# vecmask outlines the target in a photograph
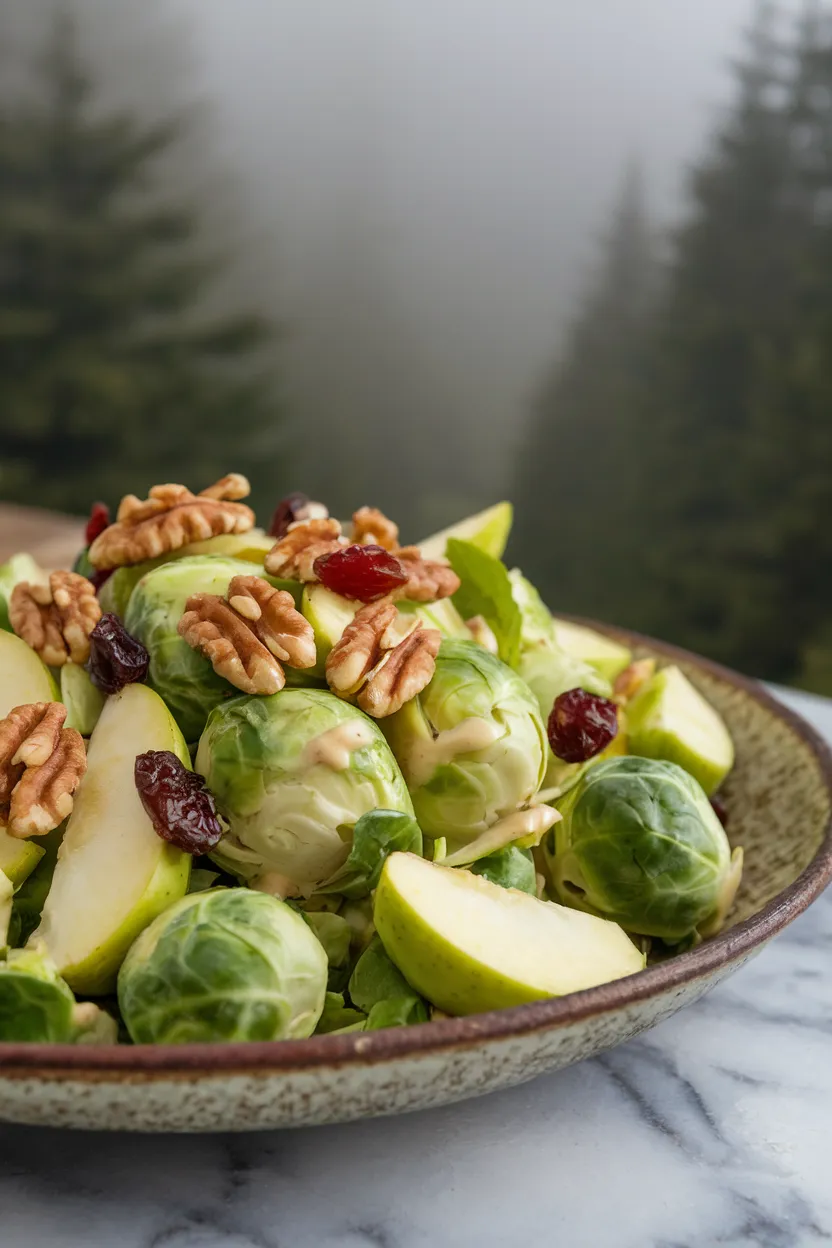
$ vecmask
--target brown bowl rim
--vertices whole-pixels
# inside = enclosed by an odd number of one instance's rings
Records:
[[[0,1043],[0,1075],[46,1077],[151,1077],[155,1072],[185,1077],[301,1071],[324,1067],[364,1066],[471,1046],[483,1041],[505,1039],[568,1025],[610,1012],[692,982],[755,950],[797,917],[822,893],[832,878],[832,818],[830,814],[819,849],[799,877],[756,914],[696,948],[623,979],[562,997],[477,1015],[367,1033],[317,1036],[301,1040],[225,1044],[72,1046],[65,1044]],[[681,648],[629,630],[579,617],[561,616],[667,658],[693,665],[744,692],[787,724],[814,754],[828,790],[832,793],[832,751],[812,726],[766,691],[759,682]]]

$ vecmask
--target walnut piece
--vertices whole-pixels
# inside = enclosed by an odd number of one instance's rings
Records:
[[[645,658],[633,662],[616,677],[613,687],[613,698],[620,706],[628,702],[653,675],[656,669],[655,659]]]
[[[296,608],[292,596],[253,574],[233,577],[229,585],[227,598],[205,593],[194,594],[187,600],[186,609],[178,624],[178,631],[187,643],[210,661],[216,673],[245,693],[265,695],[277,692],[285,686],[283,663],[296,668],[310,667],[316,662],[316,649],[312,627]]]
[[[50,574],[48,584],[17,583],[9,601],[9,618],[13,629],[39,656],[47,666],[59,667],[70,661],[80,665],[86,663],[90,654],[89,636],[102,615],[94,586],[87,578],[72,572],[58,571]]]
[[[392,714],[414,697],[428,684],[435,670],[435,660],[441,641],[439,630],[426,629],[415,617],[402,621],[393,603],[386,601],[362,607],[331,650],[326,662],[326,676],[330,689],[342,698],[356,700],[360,708],[374,718],[383,718]]]
[[[72,811],[74,794],[86,770],[86,754],[82,737],[76,730],[62,727],[68,711],[61,703],[35,703],[16,707],[0,723],[0,824],[5,825],[11,835],[20,838],[43,835],[57,827]]]
[[[456,593],[460,586],[460,579],[450,566],[442,561],[424,559],[419,548],[413,546],[400,548],[395,553],[408,575],[408,581],[394,593],[393,598],[422,602],[430,602],[451,596]]]
[[[121,500],[116,520],[95,539],[88,551],[90,562],[100,571],[134,564],[175,551],[190,543],[220,535],[245,533],[253,527],[255,520],[253,510],[238,501],[249,494],[249,482],[240,474],[230,474],[197,495],[181,484],[165,484],[153,486],[146,501],[129,494]]]
[[[398,536],[399,532],[398,526],[390,520],[378,509],[364,506],[353,514],[352,543],[364,545],[371,544],[377,545],[391,552],[396,552],[399,548]]]
[[[288,531],[265,556],[264,566],[269,575],[311,583],[317,580],[313,565],[318,557],[331,553],[347,543],[341,535],[341,524],[334,518],[317,518],[291,525]]]

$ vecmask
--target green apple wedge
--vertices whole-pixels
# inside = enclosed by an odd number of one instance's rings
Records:
[[[307,676],[323,678],[327,656],[357,612],[365,604],[344,597],[319,584],[304,586],[300,610],[312,627],[315,635],[317,661],[313,668],[304,670]],[[450,598],[427,604],[406,601],[397,603],[400,616],[417,615],[426,627],[438,629],[443,636],[470,640],[471,634]]]
[[[93,683],[86,669],[74,663],[68,662],[60,670],[60,689],[61,699],[68,710],[64,727],[74,728],[84,737],[90,737],[105,704],[105,696]]]
[[[658,671],[638,692],[626,707],[627,727],[630,753],[644,757],[667,760],[681,766],[698,781],[708,795],[712,794],[724,780],[734,763],[734,747],[729,731],[719,714],[691,683],[677,666],[668,666]]]
[[[36,702],[50,702],[58,699],[58,690],[52,675],[34,651],[14,633],[0,631],[0,719],[5,718],[14,707]],[[28,876],[43,856],[43,849],[33,841],[12,837],[4,828],[0,828],[0,869],[8,878],[16,890]]]
[[[585,989],[640,971],[646,959],[617,924],[500,886],[470,871],[448,868],[407,853],[392,853],[384,865],[374,900],[374,922],[387,953],[411,985],[442,1011],[456,1016],[509,1007]]]
[[[439,559],[445,555],[447,541],[451,538],[467,541],[495,558],[500,558],[505,550],[513,520],[512,504],[504,500],[481,512],[471,516],[417,543],[424,557],[428,559]]]
[[[631,650],[619,643],[585,626],[555,617],[554,621],[556,641],[566,653],[587,663],[612,683],[628,665],[632,657]]]
[[[89,742],[87,770],[76,797],[38,927],[29,943],[44,942],[61,975],[74,991],[94,996],[113,992],[120,965],[133,941],[154,918],[186,893],[192,858],[158,836],[138,797],[134,781],[135,756],[149,750],[169,750],[190,768],[187,746],[161,697],[142,684],[132,684],[108,699]]]

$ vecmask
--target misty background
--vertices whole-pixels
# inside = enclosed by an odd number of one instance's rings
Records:
[[[323,498],[337,515],[369,502],[390,511],[411,540],[508,495],[519,517],[511,553],[539,582],[551,605],[657,631],[758,674],[832,691],[832,603],[824,600],[828,549],[806,541],[829,516],[828,408],[821,380],[803,407],[788,391],[827,323],[800,319],[821,296],[794,276],[823,269],[823,177],[796,158],[803,126],[831,184],[832,58],[825,5],[724,0],[600,0],[582,5],[530,0],[352,0],[150,0],[139,8],[102,0],[5,0],[0,15],[0,136],[0,418],[0,497],[82,513],[92,497],[143,491],[157,479],[183,479],[195,488],[232,467],[250,472],[262,514],[292,488]],[[89,78],[83,101],[55,92],[61,58]],[[780,451],[797,439],[799,410],[807,411],[807,461],[788,464]],[[745,228],[760,204],[771,205],[770,235]],[[789,258],[773,276],[771,238],[788,241]],[[115,113],[129,121],[118,140],[100,130]],[[760,389],[778,395],[778,408],[757,416]],[[768,299],[791,330],[761,316]],[[720,321],[737,293],[734,321]]]

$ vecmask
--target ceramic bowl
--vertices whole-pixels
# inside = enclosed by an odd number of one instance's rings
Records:
[[[95,1129],[196,1132],[308,1125],[416,1110],[474,1096],[518,1083],[585,1058],[631,1038],[693,1002],[749,959],[820,894],[832,875],[832,755],[813,729],[767,694],[759,685],[674,647],[604,627],[642,653],[678,663],[725,717],[737,746],[737,765],[725,787],[731,842],[745,846],[745,875],[727,929],[696,949],[627,978],[569,996],[497,1012],[412,1027],[276,1043],[155,1047],[0,1045],[0,1117],[8,1121]]]

